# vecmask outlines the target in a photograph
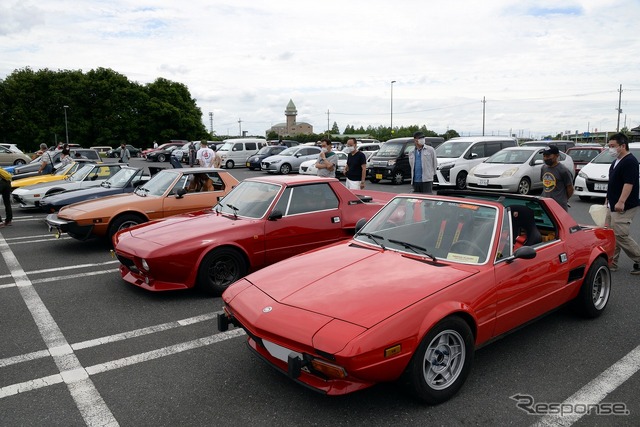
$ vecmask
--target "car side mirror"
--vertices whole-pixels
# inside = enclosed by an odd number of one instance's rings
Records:
[[[510,263],[517,259],[531,259],[535,258],[537,254],[535,248],[528,246],[522,246],[515,251],[512,256],[507,258],[505,262]]]
[[[367,222],[367,219],[365,218],[360,218],[356,223],[355,228],[355,232],[358,233],[363,227]]]
[[[178,199],[183,198],[183,197],[187,192],[188,191],[184,188],[181,188],[177,190],[176,194],[176,198]]]
[[[273,210],[268,217],[268,220],[273,221],[280,219],[283,217],[283,213],[279,210]]]
[[[537,159],[534,161],[534,165],[539,165],[543,164],[543,160],[541,159]]]

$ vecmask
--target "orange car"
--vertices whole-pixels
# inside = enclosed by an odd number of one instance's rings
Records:
[[[47,216],[46,220],[50,230],[56,230],[58,236],[64,232],[77,239],[84,240],[95,237],[106,237],[110,240],[120,230],[145,222],[170,216],[199,210],[214,206],[220,196],[226,195],[239,182],[226,171],[218,169],[202,168],[183,168],[162,170],[144,185],[138,188],[131,194],[114,195],[99,199],[76,203],[63,208],[58,212]]]

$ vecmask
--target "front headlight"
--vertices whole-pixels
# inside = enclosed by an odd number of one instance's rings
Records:
[[[439,170],[449,170],[456,164],[454,163],[445,163],[447,164],[438,165],[437,168]]]
[[[581,171],[578,174],[578,176],[586,180],[587,178],[588,180],[588,175],[585,173]]]
[[[469,172],[469,175],[474,175],[475,171],[477,168],[477,166],[475,166],[471,168]]]
[[[395,165],[396,161],[396,159],[391,159],[393,160],[388,160],[387,164],[388,166],[392,166]]]
[[[514,175],[518,170],[517,166],[516,168],[512,168],[505,171],[501,174],[501,177],[510,177]]]
[[[141,259],[141,265],[144,270],[148,272],[150,271],[149,265],[145,259]]]
[[[275,159],[277,160],[273,160],[268,163],[275,164],[279,163],[283,160],[279,159]]]

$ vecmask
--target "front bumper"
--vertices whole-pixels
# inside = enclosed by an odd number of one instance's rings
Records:
[[[380,180],[385,179],[392,179],[395,171],[394,167],[372,167],[367,171],[367,175],[374,179]]]
[[[261,169],[268,172],[278,172],[282,163],[283,162],[276,163],[272,163],[262,162],[261,165]]]
[[[606,198],[607,193],[608,181],[598,181],[591,179],[577,176],[574,183],[574,194],[580,197],[585,197]]]
[[[516,180],[515,184],[511,179],[505,178],[498,178],[495,177],[491,178],[479,178],[468,179],[467,184],[468,188],[472,190],[506,192],[512,193],[517,192],[518,188],[518,183]],[[485,185],[481,185],[477,182],[482,179],[485,179],[489,182]]]
[[[50,231],[56,230],[58,236],[62,233],[66,233],[72,237],[81,240],[85,240],[91,237],[93,229],[93,225],[83,226],[78,225],[75,221],[71,221],[59,218],[56,213],[48,214],[45,220],[48,226]]]

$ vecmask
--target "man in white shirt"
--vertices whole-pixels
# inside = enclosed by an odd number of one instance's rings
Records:
[[[207,168],[213,167],[216,154],[211,148],[209,148],[206,141],[201,141],[201,147],[198,151],[196,157],[200,166],[203,167],[209,167]]]

